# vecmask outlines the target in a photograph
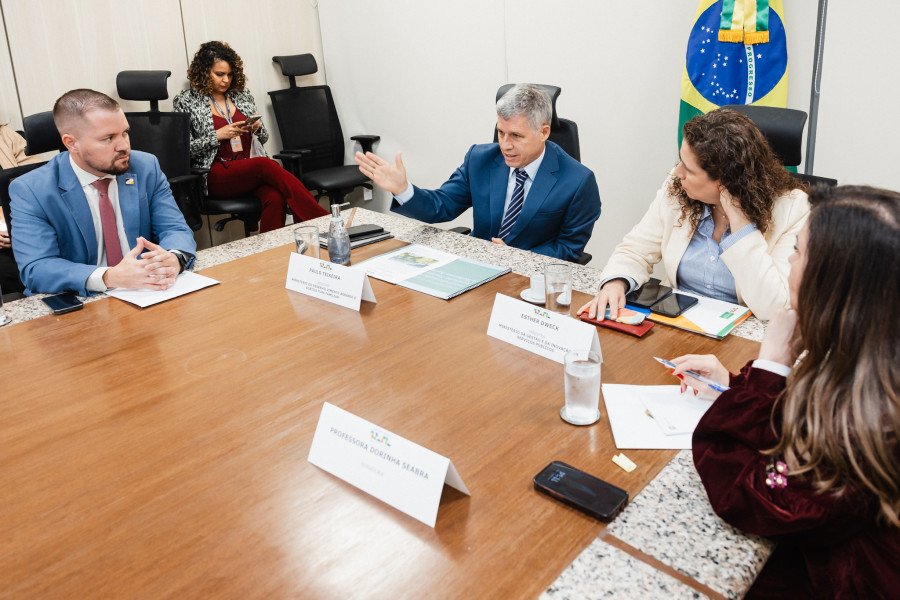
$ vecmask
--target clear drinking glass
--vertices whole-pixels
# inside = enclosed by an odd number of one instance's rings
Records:
[[[576,353],[570,352],[564,357],[565,403],[559,415],[567,422],[576,425],[591,425],[600,419],[599,404],[602,359],[596,352],[582,353]]]
[[[561,263],[547,265],[544,272],[546,299],[545,308],[553,312],[562,314],[569,315],[572,295],[572,269],[570,265]]]
[[[317,226],[301,225],[293,229],[296,251],[299,254],[317,259],[320,259],[320,249],[319,232]]]

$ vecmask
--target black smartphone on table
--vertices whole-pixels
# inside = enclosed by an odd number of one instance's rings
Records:
[[[533,480],[535,489],[593,517],[605,521],[610,521],[623,509],[628,500],[627,492],[602,480],[560,461],[553,461],[542,470]]]
[[[650,309],[650,307],[668,296],[672,293],[672,288],[667,286],[661,285],[661,281],[655,278],[651,278],[642,286],[631,292],[626,295],[626,304],[645,309]]]
[[[650,307],[651,311],[665,316],[674,318],[680,315],[685,311],[698,303],[698,299],[692,296],[676,293],[672,293],[660,301]]]
[[[50,307],[54,314],[60,315],[75,311],[83,308],[83,303],[79,300],[77,295],[71,292],[67,292],[44,297],[42,301]]]

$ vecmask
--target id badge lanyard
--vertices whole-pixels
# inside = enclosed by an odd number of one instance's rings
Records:
[[[231,125],[233,121],[231,112],[229,106],[229,101],[226,93],[225,100],[225,110],[223,111],[214,98],[211,95],[210,98],[215,106],[220,115],[224,117],[228,124]],[[232,152],[234,155],[243,151],[241,136],[231,137],[229,141],[230,141]]]

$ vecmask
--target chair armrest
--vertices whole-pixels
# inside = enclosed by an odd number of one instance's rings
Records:
[[[308,155],[313,153],[311,149],[305,148],[299,148],[297,149],[281,149],[281,153],[285,154],[300,155]]]
[[[208,168],[196,167],[192,167],[191,170],[192,174],[199,175],[208,174],[211,170]]]
[[[170,185],[178,185],[195,181],[200,175],[198,172],[194,174],[173,177],[168,179]]]
[[[303,170],[302,161],[304,156],[312,152],[306,149],[301,150],[284,150],[280,153],[273,155],[273,158],[281,161],[284,169],[293,174],[298,179],[302,178]]]
[[[358,135],[349,137],[351,140],[359,142],[362,148],[363,152],[371,152],[375,143],[380,141],[380,136],[372,135]]]

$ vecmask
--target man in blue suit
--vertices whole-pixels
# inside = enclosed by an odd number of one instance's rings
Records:
[[[356,153],[355,157],[361,171],[375,183],[393,194],[392,211],[429,223],[449,221],[473,206],[473,236],[565,260],[576,260],[583,252],[601,208],[598,187],[593,173],[548,139],[553,108],[549,96],[539,87],[529,84],[518,84],[497,102],[498,143],[473,145],[457,171],[438,190],[425,190],[412,185],[408,180],[402,158],[398,152],[393,165],[373,153]]]
[[[196,247],[192,234],[175,202],[166,178],[153,155],[130,150],[128,122],[116,101],[102,93],[80,88],[64,94],[54,105],[54,120],[67,150],[54,157],[48,164],[14,180],[10,186],[13,232],[13,249],[26,294],[72,291],[85,296],[112,288],[137,288],[163,290],[170,287],[179,273],[192,264]]]

